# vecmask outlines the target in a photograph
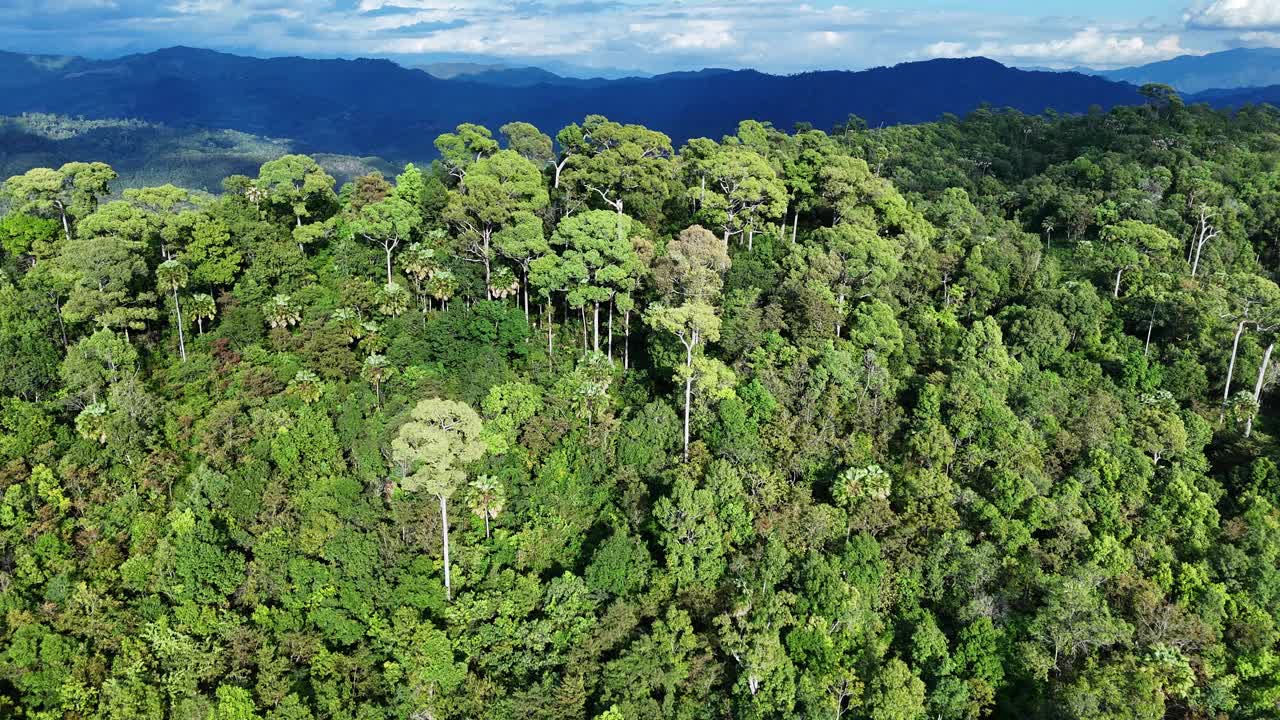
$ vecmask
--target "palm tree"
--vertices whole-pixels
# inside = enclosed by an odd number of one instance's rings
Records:
[[[393,369],[389,365],[386,357],[381,354],[371,354],[365,361],[363,367],[363,375],[374,385],[378,406],[381,407],[381,384],[393,374]]]
[[[179,340],[180,354],[182,361],[186,362],[185,341],[181,308],[178,291],[187,285],[189,274],[187,268],[176,260],[169,259],[159,265],[156,270],[156,279],[161,286],[171,291],[176,315]]]
[[[504,508],[506,500],[504,489],[494,476],[488,475],[482,475],[470,484],[473,491],[470,497],[470,505],[473,513],[483,518],[485,525],[486,540],[491,536],[490,527],[490,522],[498,516]]]
[[[203,325],[205,320],[211,320],[216,316],[217,310],[217,306],[212,296],[205,293],[198,293],[189,298],[189,310],[191,315],[197,323],[200,334],[203,335],[204,331]]]

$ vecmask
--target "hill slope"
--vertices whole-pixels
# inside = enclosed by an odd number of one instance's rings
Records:
[[[550,133],[593,112],[621,121],[642,123],[671,135],[677,143],[694,136],[717,137],[732,130],[742,118],[754,118],[786,128],[803,121],[825,129],[855,113],[874,125],[928,121],[947,113],[964,114],[984,104],[1036,112],[1051,108],[1064,112],[1082,112],[1094,104],[1107,107],[1139,101],[1134,88],[1095,77],[1073,74],[1019,71],[985,59],[936,60],[857,72],[830,71],[780,77],[752,71],[708,71],[555,86],[544,84],[500,88],[463,79],[445,80],[383,60],[258,59],[188,48],[175,48],[113,60],[49,59],[0,54],[4,93],[0,93],[0,114],[43,112],[99,118],[128,117],[171,125],[228,128],[255,134],[296,139],[301,149],[419,160],[433,155],[432,139],[463,121],[495,127],[516,118],[532,122]]]
[[[0,116],[0,180],[24,172],[33,167],[58,167],[71,161],[101,161],[109,163],[120,175],[115,189],[173,184],[194,190],[220,191],[223,178],[235,174],[256,175],[261,164],[294,151],[294,144],[287,140],[265,138],[236,131],[193,128],[179,129],[140,121],[122,120],[82,120],[50,115]],[[340,182],[376,170],[390,175],[395,169],[379,159],[317,153],[316,160]]]

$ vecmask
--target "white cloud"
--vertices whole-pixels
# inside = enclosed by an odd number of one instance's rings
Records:
[[[1015,63],[1032,63],[1063,67],[1077,65],[1105,68],[1147,63],[1183,55],[1203,53],[1182,45],[1181,37],[1175,34],[1152,38],[1141,35],[1112,33],[1096,27],[1087,27],[1068,37],[1029,42],[1015,42],[987,41],[971,44],[947,41],[932,43],[917,53],[918,57],[941,57],[984,56]]]
[[[963,57],[970,52],[965,44],[960,42],[954,42],[940,41],[929,45],[919,52],[918,55],[925,58],[950,58]]]
[[[295,54],[318,56],[390,56],[407,60],[416,55],[542,64],[658,71],[704,67],[753,67],[772,72],[877,66],[924,57],[988,55],[1007,62],[1052,65],[1088,64],[1110,66],[1161,59],[1188,52],[1178,35],[1137,22],[1126,27],[1092,28],[1076,18],[1045,18],[1037,8],[1019,14],[929,9],[923,0],[880,10],[808,0],[379,0],[0,0],[0,48],[53,53],[79,52],[101,56],[181,44],[224,49],[251,50],[260,55]],[[84,12],[75,33],[67,33],[66,17],[52,9],[71,4],[98,9]],[[1175,14],[1163,27],[1180,20]]]
[[[1208,4],[1198,9],[1188,10],[1184,17],[1188,26],[1199,29],[1232,30],[1271,30],[1280,29],[1280,3],[1276,0],[1214,0]]]
[[[1276,47],[1280,46],[1280,32],[1254,31],[1241,33],[1235,40],[1235,44],[1242,47],[1250,47],[1254,48],[1263,47]]]
[[[665,47],[676,50],[716,50],[733,45],[735,41],[732,31],[732,24],[726,21],[705,20],[685,23],[678,32],[663,33],[661,37]]]

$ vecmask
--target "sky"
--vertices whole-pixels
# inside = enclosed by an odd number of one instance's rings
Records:
[[[108,57],[182,44],[257,56],[386,57],[409,63],[454,60],[541,66],[573,74],[652,73],[708,67],[750,67],[777,74],[819,69],[856,69],[938,57],[986,56],[1016,66],[1114,68],[1243,46],[1280,46],[1280,0],[866,0],[792,2],[784,0],[381,0],[0,0],[0,49],[30,53]]]

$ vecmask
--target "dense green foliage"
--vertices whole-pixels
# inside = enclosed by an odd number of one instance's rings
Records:
[[[549,139],[527,125],[463,126],[436,141],[443,161],[389,178],[368,174],[341,186],[310,158],[289,155],[227,180],[216,198],[168,186],[130,190],[111,201],[112,168],[91,162],[29,171],[6,181],[0,233],[0,716],[24,718],[372,719],[411,718],[872,718],[1275,718],[1280,711],[1280,499],[1271,349],[1280,329],[1280,114],[1266,109],[1220,114],[1149,87],[1149,105],[1066,118],[987,112],[927,125],[868,130],[856,118],[829,133],[744,122],[734,136],[673,147],[665,135],[592,116]]]

